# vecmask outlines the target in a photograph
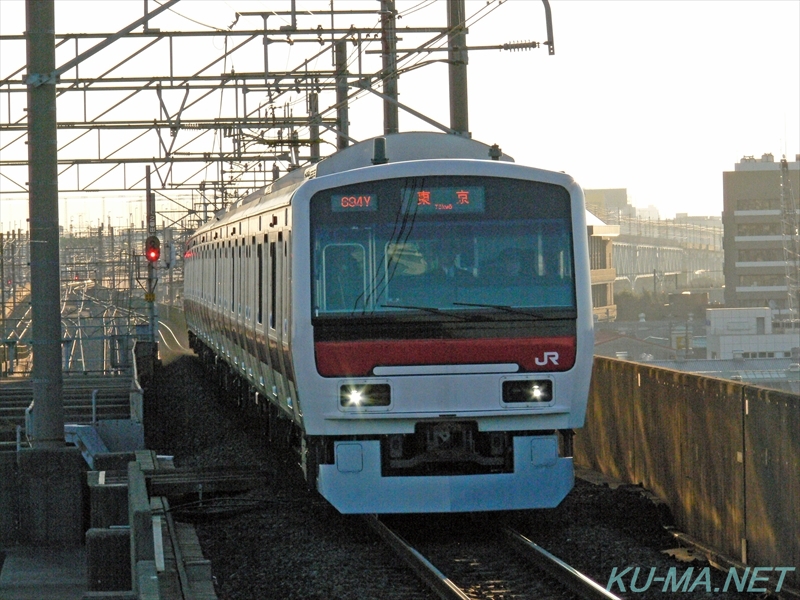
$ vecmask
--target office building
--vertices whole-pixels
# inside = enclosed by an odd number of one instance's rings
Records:
[[[772,154],[765,154],[759,159],[744,156],[732,171],[723,173],[723,229],[725,296],[725,307],[747,308],[770,307],[774,320],[797,318],[797,310],[800,299],[796,295],[800,264],[798,260],[798,193],[800,189],[800,154],[792,161],[787,161],[782,175],[781,161],[776,161]]]
[[[587,209],[586,214],[589,246],[591,277],[591,290],[594,316],[595,320],[606,321],[616,320],[616,306],[614,302],[614,284],[616,277],[616,270],[613,265],[612,248],[612,242],[619,234],[619,225],[608,225]]]

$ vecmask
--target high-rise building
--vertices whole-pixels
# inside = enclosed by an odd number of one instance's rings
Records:
[[[795,296],[799,265],[797,253],[798,193],[800,189],[800,155],[788,162],[782,176],[781,161],[776,161],[772,154],[765,154],[759,159],[749,156],[743,157],[731,172],[723,172],[723,228],[725,303],[727,307],[770,307],[775,320],[790,318],[789,307],[793,305],[796,319],[799,299]]]

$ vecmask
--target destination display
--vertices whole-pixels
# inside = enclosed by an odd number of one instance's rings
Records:
[[[431,187],[422,189],[404,190],[403,199],[403,211],[418,214],[430,214],[483,213],[485,209],[485,189],[481,186],[467,186],[463,187],[450,186],[446,187]]]
[[[339,193],[331,196],[331,208],[332,212],[370,212],[377,211],[378,198],[376,194],[369,193],[349,194],[343,194]]]

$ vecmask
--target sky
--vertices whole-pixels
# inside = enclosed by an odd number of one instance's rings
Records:
[[[500,147],[519,163],[571,174],[585,188],[627,188],[631,203],[639,207],[655,206],[663,219],[681,213],[718,216],[722,210],[722,172],[732,170],[742,156],[769,153],[792,160],[800,151],[800,0],[675,1],[551,0],[556,55],[549,56],[545,47],[525,52],[472,51],[469,60],[469,122],[472,138]],[[468,15],[483,9],[487,15],[470,26],[468,44],[473,46],[546,39],[543,3],[533,0],[507,0],[499,7],[484,0],[467,0]],[[142,15],[142,0],[112,2],[56,0],[56,30],[60,32],[116,31]],[[289,0],[184,0],[152,27],[195,29],[209,23],[225,27],[234,21],[236,11],[288,10]],[[399,81],[400,101],[444,124],[449,124],[445,66],[440,63],[402,75]],[[383,133],[379,100],[365,97],[351,105],[351,136],[361,140]],[[397,25],[445,24],[445,1],[397,0],[397,8],[406,14]],[[24,31],[24,0],[0,0],[0,34],[15,34]],[[0,176],[0,228],[16,220],[25,203],[1,194],[8,185]],[[400,127],[403,131],[432,129],[414,117],[401,112]],[[67,211],[90,222],[97,204],[73,204]],[[0,56],[0,80],[20,64],[18,57]],[[337,1],[336,7],[376,8],[377,0]],[[290,49],[274,63],[289,68],[298,62],[298,49]],[[324,8],[328,3],[298,1],[299,6]],[[0,114],[7,109],[0,92]]]

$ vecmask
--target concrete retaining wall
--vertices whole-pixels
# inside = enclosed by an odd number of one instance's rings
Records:
[[[590,401],[585,426],[575,437],[575,460],[578,465],[589,467],[630,483],[640,484],[662,498],[670,507],[679,528],[722,553],[750,565],[773,567],[800,567],[800,501],[800,399],[796,395],[624,361],[595,357]],[[787,576],[788,585],[800,586],[800,568]]]
[[[0,547],[15,545],[18,541],[17,519],[18,515],[17,464],[17,457],[16,452],[0,452]]]
[[[86,465],[79,449],[72,447],[54,449],[23,449],[18,453],[19,513],[19,539],[22,544],[45,546],[81,546],[84,541],[84,483]]]

